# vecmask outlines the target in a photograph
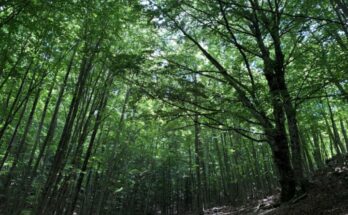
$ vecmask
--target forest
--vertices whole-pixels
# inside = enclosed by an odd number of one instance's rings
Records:
[[[101,215],[108,214],[131,215],[276,214],[344,214],[348,213],[348,13],[348,2],[343,0],[51,0],[0,0],[0,215]]]

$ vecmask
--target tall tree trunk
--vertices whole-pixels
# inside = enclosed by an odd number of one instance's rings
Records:
[[[215,151],[217,152],[217,156],[218,162],[220,168],[218,169],[220,170],[221,182],[223,190],[224,198],[230,199],[229,198],[229,193],[227,187],[227,179],[228,179],[226,175],[227,175],[227,171],[224,169],[228,166],[225,166],[222,158],[223,158],[219,145],[219,141],[218,140],[214,138],[213,141],[214,143],[215,141]],[[223,138],[221,134],[221,139]]]
[[[303,173],[302,159],[301,155],[302,153],[299,128],[298,129],[297,115],[296,111],[292,103],[291,102],[291,98],[289,93],[286,87],[284,81],[283,86],[284,84],[284,88],[282,91],[283,97],[284,109],[286,114],[290,139],[290,144],[292,155],[292,162],[294,170],[296,181],[297,179],[297,184],[300,185],[302,190],[305,191],[306,189],[306,184],[305,179]],[[280,79],[284,80],[284,77]]]
[[[323,166],[323,157],[320,149],[320,145],[318,132],[316,127],[312,127],[312,132],[311,132],[313,139],[314,155],[317,167],[320,168]]]
[[[341,118],[340,120],[340,125],[342,134],[344,138],[346,147],[346,151],[348,151],[348,137],[346,129],[344,126],[343,120]]]
[[[295,195],[296,187],[296,183],[295,172],[291,166],[289,154],[289,149],[285,127],[285,115],[283,109],[283,105],[280,92],[279,85],[280,84],[277,76],[271,73],[268,69],[266,64],[266,75],[271,94],[273,113],[274,118],[275,122],[275,128],[271,130],[266,130],[267,135],[270,143],[274,158],[273,158],[278,170],[280,178],[280,184],[282,189],[281,194],[281,201],[285,202],[291,199]]]
[[[62,83],[60,86],[60,88],[55,106],[51,119],[49,127],[44,140],[40,148],[38,157],[37,157],[33,167],[31,177],[33,178],[36,174],[39,165],[48,145],[52,140],[53,139],[56,127],[58,115],[63,98],[64,93],[65,91],[69,76],[72,70],[77,47],[76,48],[73,53],[69,62],[69,64]],[[45,107],[49,102],[48,97],[45,104]]]
[[[10,153],[18,135],[17,135],[19,128],[20,124],[21,125],[26,109],[27,104],[29,99],[27,98],[24,103],[24,105],[23,109],[22,109],[17,123],[15,127],[14,132],[13,132],[10,140],[6,149],[5,153],[0,162],[0,171],[1,171]]]
[[[322,114],[326,125],[327,131],[328,132],[331,144],[331,148],[335,148],[336,153],[339,155],[341,155],[341,150],[339,144],[337,140],[337,135],[336,137],[333,130],[332,130],[328,120],[325,112],[323,110]],[[335,155],[334,154],[332,149],[331,150],[331,156]]]
[[[7,114],[5,121],[0,129],[0,142],[6,130],[12,121],[17,112],[20,109],[24,102],[26,102],[28,98],[27,97],[29,96],[29,92],[28,92],[26,97],[18,104],[17,104],[19,101],[24,87],[27,80],[27,77],[32,66],[32,61],[27,68],[23,78],[22,77],[21,83],[18,90],[14,100],[11,105]]]
[[[51,86],[48,92],[48,94],[45,101],[43,110],[42,111],[41,117],[37,131],[35,137],[35,141],[30,154],[28,165],[28,169],[31,169],[33,161],[34,161],[35,153],[36,149],[37,151],[37,146],[40,144],[41,140],[41,135],[44,124],[44,123],[49,105],[50,101],[51,101],[51,97],[53,90],[55,84],[51,84]],[[54,81],[56,80],[54,77]],[[56,75],[55,76],[56,78]]]
[[[88,162],[90,157],[91,157],[96,135],[98,131],[101,120],[102,114],[107,102],[107,92],[104,92],[104,96],[103,94],[101,99],[100,104],[97,110],[98,111],[93,130],[87,150],[81,170],[81,172],[78,177],[75,190],[74,197],[73,195],[71,206],[69,210],[68,209],[66,215],[73,214],[76,204],[81,188],[85,173],[87,169]]]
[[[273,135],[269,137],[270,139],[269,140],[271,144],[272,154],[273,152],[273,158],[275,165],[277,168],[279,175],[279,182],[282,189],[281,190],[281,201],[285,202],[290,200],[295,194],[296,189],[295,191],[296,182],[294,178],[294,172],[291,166],[290,162],[289,153],[289,149],[287,143],[286,138],[283,134],[276,131],[275,130]]]
[[[58,182],[58,173],[61,171],[64,157],[67,149],[67,145],[70,140],[72,130],[74,123],[78,110],[87,78],[89,73],[92,68],[92,62],[95,55],[95,50],[93,50],[90,56],[84,56],[82,60],[78,79],[75,90],[75,93],[70,104],[69,110],[60,140],[54,158],[50,171],[40,198],[40,204],[37,209],[37,213],[41,215],[46,213],[47,202],[49,202],[52,194],[52,185],[56,185]],[[97,48],[99,46],[99,42],[96,45]]]
[[[328,100],[327,101],[329,112],[330,118],[332,126],[333,135],[334,141],[338,146],[340,148],[340,152],[344,153],[345,152],[346,152],[345,148],[341,140],[336,123],[334,117],[333,113],[332,108]]]
[[[195,137],[194,141],[195,145],[195,163],[196,169],[195,167],[196,174],[197,186],[196,190],[197,190],[196,196],[197,200],[197,206],[198,214],[203,214],[203,196],[201,176],[201,149],[200,134],[200,130],[199,119],[198,114],[195,114],[194,121],[194,133]]]
[[[280,23],[277,17],[282,16],[278,6],[274,8],[274,15],[269,18],[265,16],[264,12],[261,8],[258,1],[251,1],[254,19],[252,32],[253,31],[263,59],[264,65],[264,73],[269,87],[269,91],[272,98],[272,107],[273,109],[277,108],[276,112],[284,111],[286,115],[288,123],[288,131],[289,129],[292,157],[292,162],[294,169],[294,175],[296,184],[301,185],[301,189],[305,189],[305,183],[303,175],[302,164],[300,139],[299,130],[297,121],[296,110],[292,103],[285,79],[286,66],[282,49]],[[269,25],[266,29],[267,33],[269,33],[273,42],[273,50],[270,49],[268,45],[265,44],[264,39],[265,34],[261,29],[260,25],[263,24]],[[274,115],[276,123],[276,130],[282,130],[283,119],[280,120],[276,117],[283,118],[281,112]],[[274,58],[272,58],[270,52],[274,50]]]
[[[38,90],[34,99],[30,113],[21,139],[18,145],[14,155],[14,160],[11,167],[6,180],[5,183],[5,187],[8,187],[18,163],[22,152],[25,152],[26,147],[27,137],[30,127],[31,127],[34,115],[37,105],[40,95],[41,90]]]

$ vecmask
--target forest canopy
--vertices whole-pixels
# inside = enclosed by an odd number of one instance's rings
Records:
[[[348,153],[347,117],[348,87],[348,3],[344,0],[141,0],[46,0],[5,0],[0,2],[0,214],[130,214],[203,214],[203,209],[219,205],[239,205],[280,191],[279,202],[286,203],[305,193],[311,185],[308,179],[315,171],[324,167],[327,159]]]

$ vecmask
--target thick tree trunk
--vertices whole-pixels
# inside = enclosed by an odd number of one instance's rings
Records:
[[[285,125],[285,114],[283,109],[284,105],[282,98],[281,92],[283,88],[279,80],[279,76],[277,74],[273,74],[270,69],[270,65],[265,64],[265,73],[268,83],[271,95],[273,113],[275,124],[275,128],[271,130],[266,128],[266,133],[269,139],[271,146],[274,161],[279,173],[281,189],[281,201],[285,202],[291,199],[295,195],[296,189],[296,176],[294,171],[291,165],[289,154],[289,149],[286,132]],[[299,154],[294,156],[300,156]]]
[[[284,202],[288,201],[295,195],[296,187],[296,182],[294,176],[294,172],[292,168],[290,163],[288,143],[287,144],[285,133],[281,131],[274,130],[272,135],[268,137],[270,142],[273,155],[273,159],[278,171],[279,175],[279,181],[281,188],[281,201]]]
[[[286,115],[290,139],[290,144],[292,155],[292,164],[294,169],[295,177],[297,181],[297,184],[301,186],[301,188],[303,191],[306,189],[304,176],[303,174],[303,170],[301,153],[302,149],[301,150],[300,134],[298,126],[296,110],[291,102],[291,98],[289,93],[286,87],[284,81],[282,90],[283,104]],[[284,78],[281,79],[284,80]]]

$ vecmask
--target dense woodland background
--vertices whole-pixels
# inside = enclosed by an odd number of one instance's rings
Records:
[[[139,1],[130,0],[2,0],[0,6],[0,214],[157,214],[183,214],[185,210],[200,213],[203,208],[226,204],[239,205],[281,190],[280,200],[284,203],[305,190],[308,183],[306,179],[315,170],[325,165],[325,159],[348,152],[347,118],[348,84],[348,3],[344,0],[146,0]]]

